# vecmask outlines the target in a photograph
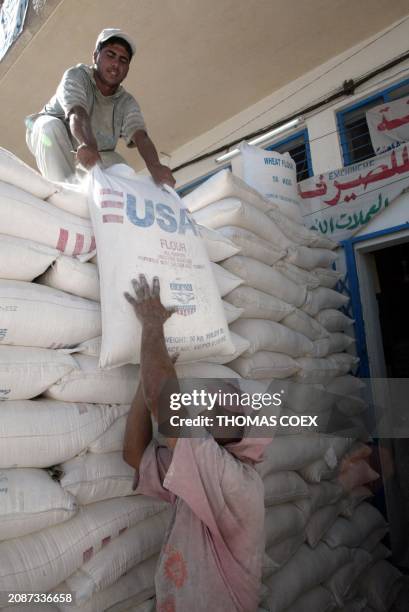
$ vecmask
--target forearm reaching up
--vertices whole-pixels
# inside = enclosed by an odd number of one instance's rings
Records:
[[[145,130],[137,130],[134,134],[132,140],[144,160],[149,171],[157,184],[167,184],[174,188],[176,181],[172,174],[171,169],[161,163],[155,146]]]
[[[87,169],[92,168],[97,162],[101,160],[98,150],[97,142],[93,133],[89,116],[86,110],[80,106],[75,106],[71,111],[69,117],[70,131],[79,144],[76,155],[78,161]]]
[[[127,419],[124,442],[123,453],[124,460],[130,465],[138,470],[144,452],[152,438],[152,428],[151,415],[146,405],[141,382],[139,382],[136,394],[132,403]]]
[[[150,289],[145,276],[141,274],[138,281],[132,280],[136,298],[132,297],[129,293],[125,293],[125,297],[132,306],[138,319],[142,323],[141,357],[140,378],[146,405],[158,425],[168,421],[170,416],[170,397],[171,393],[179,392],[179,386],[173,361],[166,348],[163,326],[167,319],[173,314],[174,310],[165,308],[160,301],[160,286],[158,277],[153,278],[152,290]],[[168,438],[167,443],[170,448],[174,448],[177,439]]]

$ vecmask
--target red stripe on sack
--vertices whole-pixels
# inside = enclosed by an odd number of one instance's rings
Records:
[[[77,232],[76,236],[76,240],[73,255],[74,256],[81,254],[83,250],[84,246],[84,235],[82,234],[78,234]]]
[[[68,230],[60,228],[60,231],[58,240],[57,245],[56,247],[58,251],[64,252],[67,244],[69,235]]]
[[[88,252],[91,252],[96,249],[96,243],[95,236],[92,236],[90,246],[90,248]]]
[[[100,189],[100,195],[115,195],[121,197],[123,196],[123,193],[118,191],[113,190],[108,188],[104,188]]]
[[[101,203],[101,208],[123,208],[123,202],[114,201],[108,200],[103,200]]]
[[[83,554],[83,561],[84,563],[90,560],[92,557],[94,553],[94,551],[93,547],[90,547],[90,548],[84,551]]]
[[[109,215],[103,215],[102,220],[103,218],[103,223],[123,223],[123,216],[121,215],[107,214]]]

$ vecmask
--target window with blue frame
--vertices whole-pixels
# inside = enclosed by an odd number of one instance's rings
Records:
[[[340,136],[343,158],[345,166],[360,162],[375,155],[372,145],[366,118],[366,113],[369,109],[384,103],[392,101],[400,98],[409,95],[409,78],[407,80],[383,90],[348,108],[342,111],[337,114],[337,119]]]
[[[272,150],[280,153],[284,153],[288,152],[296,164],[297,176],[297,181],[299,182],[313,175],[313,171],[309,144],[308,131],[309,130],[305,129],[294,134],[283,140],[268,146],[266,150]]]
[[[305,129],[292,135],[285,139],[266,147],[266,149],[276,151],[280,153],[284,153],[288,152],[296,164],[297,174],[297,182],[301,181],[313,175],[311,158],[308,135],[308,130]],[[178,189],[178,193],[181,198],[197,188],[202,183],[221,170],[223,168],[218,169]],[[231,165],[223,167],[231,170]]]

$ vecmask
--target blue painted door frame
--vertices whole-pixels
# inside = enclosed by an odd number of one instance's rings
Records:
[[[409,222],[401,225],[389,228],[375,232],[351,238],[342,242],[345,254],[347,272],[344,283],[344,287],[338,289],[349,294],[350,300],[349,308],[347,313],[355,319],[356,348],[357,353],[360,358],[360,364],[356,375],[362,378],[370,378],[370,371],[365,328],[362,305],[359,288],[359,281],[356,263],[355,245],[368,240],[400,232],[400,231],[409,229]],[[375,492],[373,502],[376,508],[381,511],[384,516],[388,518],[387,503],[385,495],[384,483],[383,486]],[[383,442],[375,438],[374,443],[377,448]]]
[[[341,283],[340,290],[348,293],[350,300],[349,313],[355,321],[356,348],[360,361],[360,365],[357,374],[360,378],[370,378],[370,371],[365,328],[362,305],[359,288],[359,281],[356,263],[355,248],[356,244],[372,239],[400,232],[400,231],[409,229],[409,223],[396,226],[375,232],[351,238],[340,243],[344,249],[347,271],[345,281]]]

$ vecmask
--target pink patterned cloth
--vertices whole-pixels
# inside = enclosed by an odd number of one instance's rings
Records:
[[[261,569],[264,550],[264,490],[262,481],[253,466],[253,462],[261,461],[263,449],[271,440],[250,438],[221,447],[210,435],[204,438],[180,438],[173,451],[152,441],[145,451],[140,467],[137,492],[167,501],[173,505],[174,509],[159,559],[155,579],[158,612],[255,612],[258,608],[261,579]]]

